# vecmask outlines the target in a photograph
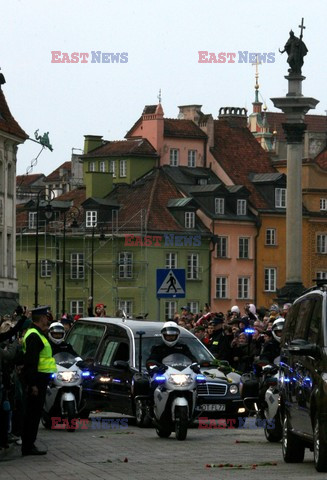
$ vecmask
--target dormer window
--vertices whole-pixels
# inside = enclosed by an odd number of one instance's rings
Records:
[[[185,212],[185,228],[192,229],[195,227],[195,213],[193,212]]]
[[[100,172],[104,172],[106,171],[105,166],[105,162],[103,161],[101,161],[99,165],[99,168]]]
[[[275,191],[275,207],[278,208],[286,208],[286,188],[276,188]]]
[[[89,210],[87,211],[86,212],[86,227],[89,228],[95,227],[97,224],[97,211]]]
[[[96,168],[95,167],[95,162],[89,162],[89,171],[91,172],[95,172]]]
[[[208,183],[208,179],[206,178],[202,178],[198,180],[198,185],[207,185]]]
[[[246,215],[247,211],[247,201],[243,199],[238,199],[237,202],[237,215]]]
[[[225,212],[225,199],[223,198],[215,198],[215,214],[223,215]]]
[[[170,166],[175,167],[177,167],[179,164],[179,150],[177,149],[170,149]]]

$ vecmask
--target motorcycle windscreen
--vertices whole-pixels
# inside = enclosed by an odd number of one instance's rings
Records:
[[[57,365],[61,365],[65,367],[65,368],[69,368],[69,366],[71,366],[76,362],[75,357],[75,356],[69,353],[65,352],[61,352],[54,355],[54,359],[55,359]]]
[[[181,371],[187,367],[192,364],[192,360],[190,359],[186,356],[182,354],[178,353],[174,353],[169,355],[162,360],[162,363],[167,366],[170,367],[174,368]]]

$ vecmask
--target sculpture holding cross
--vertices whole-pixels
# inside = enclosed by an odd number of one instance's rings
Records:
[[[282,53],[287,52],[288,56],[287,61],[290,67],[289,71],[290,75],[301,75],[302,71],[301,70],[304,62],[303,57],[307,54],[308,50],[306,46],[302,40],[303,36],[303,31],[306,27],[304,25],[304,19],[302,18],[301,26],[300,24],[299,27],[301,31],[300,38],[296,37],[291,29],[290,36],[287,42],[284,47],[284,51],[278,50]]]

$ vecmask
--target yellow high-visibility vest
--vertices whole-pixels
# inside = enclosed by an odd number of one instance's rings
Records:
[[[44,346],[39,355],[38,372],[43,373],[53,373],[57,371],[56,362],[52,355],[52,351],[51,346],[49,342],[45,336],[40,334],[38,330],[34,328],[30,328],[26,333],[23,338],[23,352],[26,353],[26,340],[28,336],[32,333],[36,333],[41,340]]]

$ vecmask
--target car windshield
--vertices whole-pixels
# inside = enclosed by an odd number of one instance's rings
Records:
[[[72,329],[68,335],[67,340],[71,345],[76,353],[85,360],[94,358],[102,337],[103,337],[105,330],[105,325],[89,324],[76,322]]]
[[[194,358],[196,358],[198,363],[201,365],[210,365],[214,358],[211,354],[197,338],[189,336],[191,337],[180,337],[179,343],[187,345],[191,352]],[[146,362],[150,355],[152,347],[156,345],[162,345],[163,343],[160,334],[159,336],[147,337],[142,337],[142,366],[145,367]],[[139,362],[139,338],[136,334],[135,339],[135,365],[138,366]],[[189,364],[193,362],[189,362]]]

